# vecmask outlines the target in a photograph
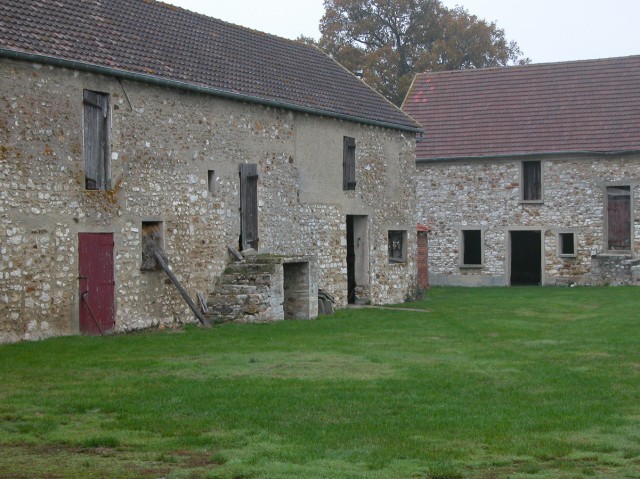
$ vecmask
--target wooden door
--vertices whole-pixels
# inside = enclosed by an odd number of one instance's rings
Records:
[[[631,250],[631,194],[629,185],[620,187],[609,187],[607,190],[608,197],[607,210],[607,224],[608,250]]]
[[[79,277],[80,309],[79,318],[80,332],[84,334],[97,335],[111,330],[115,325],[114,256],[113,252],[114,242],[112,233],[79,233]]]
[[[257,251],[259,239],[258,234],[258,196],[257,189],[258,173],[257,164],[240,164],[240,195],[241,203],[240,207],[241,221],[240,250],[251,248]]]
[[[418,245],[417,249],[418,257],[418,287],[421,289],[429,289],[428,258],[428,236],[426,231],[418,229],[417,236]]]

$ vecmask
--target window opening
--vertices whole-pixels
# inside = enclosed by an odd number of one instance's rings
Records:
[[[207,176],[208,186],[208,191],[212,193],[215,192],[215,171],[213,170],[208,170]]]
[[[522,161],[522,199],[525,201],[539,201],[542,199],[541,176],[541,161]]]
[[[559,237],[560,255],[565,256],[575,256],[575,237],[574,233],[559,233]]]
[[[462,247],[463,253],[463,260],[462,264],[466,266],[480,266],[482,263],[482,235],[481,230],[463,230],[462,235],[463,243]]]
[[[355,139],[350,137],[344,137],[343,142],[343,190],[355,190],[356,184],[356,148]]]
[[[147,222],[142,222],[141,234],[142,254],[141,271],[158,271],[162,269],[155,256],[155,251],[160,251],[161,255],[165,258],[164,250],[163,225],[163,221],[151,221]]]
[[[388,255],[390,263],[398,263],[406,261],[406,231],[400,230],[390,230],[388,233]]]
[[[109,134],[109,95],[84,89],[83,96],[84,131],[85,188],[89,190],[105,190],[110,187]]]

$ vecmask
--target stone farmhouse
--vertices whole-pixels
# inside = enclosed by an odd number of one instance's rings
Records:
[[[537,284],[545,285],[588,284],[633,284],[639,282],[640,220],[640,85],[640,56],[621,58],[422,74],[417,75],[402,108],[422,125],[426,133],[416,146],[418,221],[429,228],[429,280],[432,285],[462,285],[475,286]]]
[[[420,125],[314,47],[257,32],[151,0],[1,0],[0,5],[0,342],[60,335],[130,330],[168,323],[196,321],[192,312],[161,267],[167,261],[178,283],[196,305],[198,291],[214,310],[242,322],[317,316],[319,287],[333,297],[336,308],[364,300],[376,304],[398,302],[412,295],[416,287],[415,140]],[[241,273],[233,250],[257,253],[244,260],[249,270]]]

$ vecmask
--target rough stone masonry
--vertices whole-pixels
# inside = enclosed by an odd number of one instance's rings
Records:
[[[347,304],[347,214],[364,220],[367,246],[364,284],[357,285],[370,303],[399,303],[414,292],[416,280],[416,239],[414,205],[414,135],[407,132],[317,116],[58,67],[2,58],[0,62],[0,291],[0,342],[79,333],[79,235],[83,233],[107,233],[113,236],[115,331],[126,331],[166,323],[195,321],[189,309],[161,271],[143,269],[143,229],[151,225],[162,232],[160,241],[175,274],[193,297],[197,290],[209,294],[228,263],[227,245],[239,245],[239,163],[257,163],[260,251],[273,254],[314,256],[317,268],[314,283],[334,296],[338,308]],[[85,90],[105,93],[109,97],[110,187],[104,190],[86,190],[83,160],[83,94]],[[342,190],[343,137],[355,138],[357,187],[353,192]],[[389,262],[388,231],[405,231],[405,261]]]

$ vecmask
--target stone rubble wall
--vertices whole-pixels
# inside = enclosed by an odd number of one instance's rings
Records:
[[[542,160],[543,203],[521,203],[520,198],[520,159],[453,160],[419,164],[417,178],[418,221],[429,226],[429,269],[431,285],[458,285],[483,286],[508,284],[509,230],[536,229],[543,231],[543,255],[544,267],[543,284],[552,285],[585,284],[637,284],[630,271],[631,265],[623,263],[635,257],[640,248],[640,214],[638,198],[640,191],[640,155],[611,156],[588,156],[541,157],[529,159]],[[635,243],[632,254],[623,255],[607,252],[605,243],[606,185],[629,184],[632,188]],[[460,268],[460,232],[464,229],[482,229],[484,233],[484,263],[481,268]],[[558,253],[558,231],[574,232],[576,239],[576,257],[560,257]]]
[[[370,218],[371,254],[371,302],[378,303],[400,302],[412,294],[415,284],[414,135],[399,131],[299,113],[50,66],[0,58],[0,342],[78,333],[78,234],[82,232],[114,233],[116,330],[120,332],[164,324],[196,321],[190,310],[162,272],[141,272],[141,230],[143,221],[163,221],[164,250],[175,273],[193,299],[198,290],[208,295],[229,261],[227,245],[237,246],[240,229],[238,164],[257,162],[260,176],[258,184],[260,249],[272,254],[311,255],[317,258],[317,284],[335,297],[338,308],[346,305],[346,214],[366,214]],[[82,89],[109,93],[111,105],[111,191],[88,191],[84,189]],[[342,139],[344,135],[356,137],[358,186],[356,192],[342,192]],[[399,225],[409,230],[409,251],[406,264],[388,265],[386,231]],[[216,172],[213,192],[208,189],[208,170]],[[322,148],[309,148],[307,138],[313,138]],[[319,179],[329,182],[316,190],[312,187]]]

